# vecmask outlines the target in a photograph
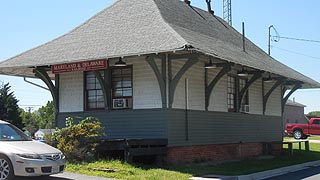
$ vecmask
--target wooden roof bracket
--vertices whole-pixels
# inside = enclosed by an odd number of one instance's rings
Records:
[[[169,89],[169,108],[172,108],[172,106],[174,98],[175,91],[178,83],[181,78],[189,68],[190,68],[199,61],[199,54],[194,54],[188,54],[188,56],[182,55],[184,56],[178,55],[169,55],[168,62],[168,71]],[[174,78],[173,76],[172,78],[172,60],[181,58],[183,57],[187,57],[188,59],[183,66],[177,73]]]
[[[237,111],[235,112],[239,112],[239,111],[241,107],[240,106],[242,102],[244,96],[246,92],[253,83],[257,80],[261,78],[264,72],[265,71],[257,71],[253,72],[253,75],[250,80],[246,83],[245,87],[243,87],[240,91],[238,98],[237,105]]]
[[[47,86],[48,87],[53,99],[55,111],[56,115],[59,111],[59,107],[58,86],[59,83],[58,82],[57,84],[58,80],[56,82],[56,86],[53,84],[46,70],[48,68],[46,67],[35,67],[33,71],[35,74],[35,76],[42,80]]]
[[[266,106],[269,98],[271,94],[272,94],[274,90],[284,83],[287,78],[283,77],[279,78],[276,82],[270,89],[263,97],[263,115],[265,115],[266,110]]]
[[[210,99],[213,89],[215,86],[219,81],[222,77],[231,71],[232,63],[225,63],[221,64],[221,63],[216,66],[218,67],[222,67],[222,69],[220,71],[210,83],[209,85],[208,82],[208,69],[205,69],[205,110],[208,111],[208,108],[210,103]]]
[[[100,72],[97,70],[98,71],[93,71],[95,76],[97,79],[102,89],[104,99],[105,109],[109,109],[110,110],[112,109],[111,102],[111,88],[110,83],[107,82],[110,82],[108,78],[107,77],[107,81],[105,81]],[[108,72],[106,73],[107,75],[111,73],[109,73],[109,67],[107,70]]]
[[[303,83],[301,82],[296,82],[295,86],[291,89],[289,93],[284,97],[284,92],[285,94],[285,89],[283,89],[284,91],[282,92],[283,94],[281,103],[282,111],[282,115],[284,111],[284,107],[287,101],[292,94],[297,90],[301,88]]]
[[[162,55],[158,56],[161,60],[161,73],[155,61],[155,55],[149,55],[151,56],[147,56],[146,59],[147,62],[150,66],[155,74],[158,81],[159,86],[161,95],[162,104],[162,108],[167,108],[167,100],[166,83],[166,69],[167,55]]]

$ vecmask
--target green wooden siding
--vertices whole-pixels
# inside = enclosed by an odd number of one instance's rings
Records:
[[[256,115],[237,113],[215,112],[195,111],[188,111],[188,140],[186,140],[186,125],[185,110],[171,110],[168,116],[170,120],[168,120],[168,134],[169,146],[182,146],[191,145],[214,144],[218,144],[248,142],[259,142],[282,141],[281,117]]]
[[[166,115],[162,109],[151,109],[147,110],[126,110],[104,111],[94,111],[71,113],[60,113],[58,117],[58,127],[65,127],[65,117],[73,117],[78,120],[80,120],[84,117],[88,117],[90,116],[98,118],[102,123],[106,130],[107,138],[113,139],[132,138],[167,138],[167,133],[165,120],[164,116]]]
[[[174,109],[170,110],[164,109],[146,109],[144,110],[129,110],[105,111],[80,112],[76,113],[60,113],[58,116],[58,123],[59,127],[64,127],[66,117],[73,117],[78,120],[90,116],[96,117],[101,120],[106,129],[107,138],[113,139],[132,138],[168,138],[169,146],[187,146],[192,145],[215,144],[258,142],[282,141],[282,128],[281,117],[246,114],[238,113],[216,112],[197,111],[193,110],[188,112],[188,141],[186,137],[186,117],[185,110]]]

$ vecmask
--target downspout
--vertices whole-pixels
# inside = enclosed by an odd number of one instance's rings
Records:
[[[185,133],[186,141],[190,140],[189,139],[189,119],[188,108],[189,94],[188,87],[189,89],[188,85],[189,86],[188,78],[186,78],[185,81]]]

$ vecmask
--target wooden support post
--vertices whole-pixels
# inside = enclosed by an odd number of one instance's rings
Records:
[[[282,100],[282,114],[284,110],[284,107],[287,101],[292,94],[297,90],[302,87],[302,84],[301,83],[297,83],[291,90]]]
[[[231,71],[231,64],[225,64],[220,71],[216,76],[210,83],[208,86],[207,82],[207,78],[208,74],[207,73],[207,68],[205,71],[205,76],[206,80],[205,85],[205,110],[208,111],[208,108],[210,103],[210,99],[213,89],[217,83],[218,83],[221,78],[229,72]]]
[[[55,110],[56,115],[59,111],[59,107],[58,100],[59,99],[58,94],[58,90],[51,80],[46,70],[46,67],[36,67],[33,71],[35,74],[35,76],[42,80],[47,86],[48,87],[53,99]]]
[[[174,98],[175,91],[178,83],[182,76],[184,75],[187,70],[199,61],[199,55],[197,54],[188,54],[186,55],[170,55],[169,58],[168,66],[169,70],[169,108],[172,108],[172,106]],[[172,78],[172,59],[180,59],[182,58],[188,58],[187,62],[183,65],[183,66],[176,74],[174,78]]]
[[[158,81],[159,86],[161,95],[162,103],[162,108],[166,108],[167,107],[167,103],[166,82],[166,57],[164,56],[160,56],[161,62],[161,73],[155,61],[155,56],[153,55],[149,55],[151,56],[147,56],[146,59],[147,62],[150,66],[155,74]]]
[[[276,81],[276,82],[271,88],[264,96],[263,94],[263,115],[265,115],[266,107],[268,100],[270,96],[276,88],[277,88],[285,82],[286,78],[281,78]]]
[[[244,87],[240,90],[237,104],[237,112],[239,112],[240,108],[240,107],[242,103],[243,98],[246,92],[253,83],[257,80],[262,77],[263,71],[258,71],[256,72],[255,72],[252,78],[246,83],[245,87]]]
[[[110,84],[106,82],[106,81],[99,71],[94,71],[95,76],[97,79],[102,89],[104,99],[105,109],[109,109],[110,110],[112,109],[111,104],[111,89]]]

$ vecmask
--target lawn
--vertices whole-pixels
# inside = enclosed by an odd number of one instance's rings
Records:
[[[178,180],[188,179],[193,176],[208,174],[231,175],[243,175],[277,168],[316,160],[320,160],[320,144],[310,143],[310,152],[301,151],[297,150],[298,146],[294,144],[294,156],[292,157],[285,152],[283,156],[270,159],[249,159],[235,162],[231,162],[220,164],[213,163],[189,164],[177,166],[157,167],[138,165],[133,165],[121,162],[116,160],[112,161],[103,161],[103,160],[92,163],[74,164],[68,164],[66,171],[96,176],[99,176],[124,180],[134,179],[145,180],[163,180],[167,179]],[[115,172],[105,172],[94,170],[92,169],[98,169],[102,170],[107,169]]]

